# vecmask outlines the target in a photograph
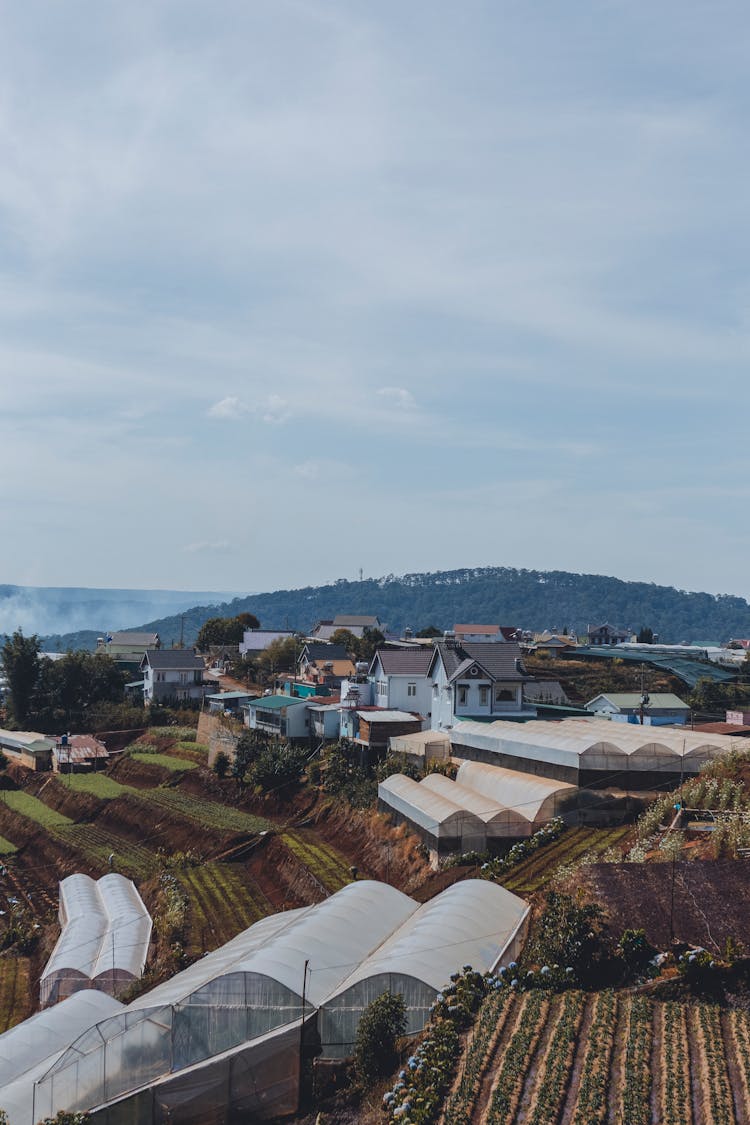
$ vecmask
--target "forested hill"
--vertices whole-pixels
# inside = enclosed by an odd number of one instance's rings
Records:
[[[130,627],[158,631],[166,645],[178,640],[183,627],[185,643],[193,642],[202,623],[211,616],[231,616],[247,610],[257,616],[263,627],[310,630],[317,620],[331,618],[338,614],[376,614],[394,631],[409,626],[416,631],[431,623],[444,630],[459,622],[514,624],[529,629],[584,630],[588,624],[606,622],[635,630],[649,625],[664,643],[750,636],[750,604],[741,597],[688,592],[653,584],[622,581],[611,577],[554,571],[547,572],[495,567],[387,577],[356,582],[341,580],[327,586],[278,591],[238,598],[218,606],[197,606],[182,614],[146,622],[133,622]],[[92,635],[80,633],[50,638],[48,643],[59,649],[81,646],[93,647]]]

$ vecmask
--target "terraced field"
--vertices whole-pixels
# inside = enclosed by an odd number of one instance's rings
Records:
[[[263,818],[210,800],[193,796],[171,788],[159,788],[148,790],[138,790],[138,798],[154,803],[167,810],[175,812],[190,819],[203,828],[232,832],[252,834],[271,829],[271,823]]]
[[[106,773],[101,772],[97,773],[85,773],[73,774],[65,778],[65,787],[77,792],[87,793],[104,800],[114,799],[127,793],[138,792],[134,788],[120,783]]]
[[[631,830],[627,826],[610,829],[577,828],[566,831],[556,842],[538,850],[515,867],[501,881],[503,886],[522,897],[536,892],[547,886],[556,870],[580,859],[585,854],[599,856],[610,848],[622,842]]]
[[[173,772],[183,772],[197,768],[199,763],[186,757],[182,758],[166,753],[136,752],[132,752],[130,756],[135,760],[147,764],[155,765]]]
[[[216,948],[263,917],[274,912],[274,908],[259,887],[232,866],[218,863],[211,863],[191,868],[180,873],[179,880],[188,895],[190,901],[189,924],[189,952],[199,954]]]
[[[30,987],[30,963],[28,958],[7,956],[0,959],[0,1033],[4,1032],[27,1017],[31,1012]]]
[[[2,795],[2,800],[11,810],[36,822],[47,829],[54,829],[72,823],[71,819],[57,812],[37,798],[19,790],[3,790]]]
[[[351,866],[344,855],[318,838],[302,829],[284,831],[280,838],[294,855],[329,893],[333,893],[352,881]]]
[[[130,878],[143,879],[153,875],[159,868],[159,862],[155,852],[149,848],[132,842],[110,830],[104,830],[93,824],[75,824],[55,830],[56,836],[82,853],[94,864],[110,868],[109,857],[113,855],[112,869]]]
[[[641,996],[608,992],[596,994],[570,993],[556,996],[530,992],[522,995],[491,993],[484,1002],[458,1068],[459,1077],[446,1104],[443,1125],[606,1125],[610,1122],[644,1125],[745,1125],[750,1119],[750,1015],[739,1011],[726,1012],[707,1004],[653,1003]]]

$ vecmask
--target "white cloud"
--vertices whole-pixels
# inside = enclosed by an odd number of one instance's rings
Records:
[[[378,388],[377,395],[401,409],[412,409],[416,406],[416,402],[411,392],[404,388],[389,386]]]
[[[238,420],[247,415],[250,411],[250,407],[237,396],[228,396],[213,404],[207,412],[208,416],[212,418],[224,420]]]
[[[276,394],[268,396],[263,407],[261,409],[261,416],[264,422],[271,424],[280,424],[288,420],[291,414],[287,400]]]

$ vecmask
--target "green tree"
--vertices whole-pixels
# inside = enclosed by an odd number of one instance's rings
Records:
[[[431,624],[419,630],[416,634],[416,638],[434,638],[442,636],[442,632],[438,627],[433,624]]]
[[[232,617],[218,617],[208,619],[199,630],[195,646],[204,653],[212,645],[238,645],[242,640],[246,630],[259,628],[260,623],[252,613],[244,612]]]
[[[8,680],[12,711],[15,721],[22,725],[27,721],[35,688],[39,674],[39,655],[41,647],[40,639],[36,634],[26,637],[19,627],[4,643],[2,649],[2,663]]]
[[[294,637],[280,638],[272,642],[257,658],[257,666],[260,673],[268,678],[280,672],[292,672],[295,668],[300,646],[298,640]]]
[[[330,641],[332,644],[341,645],[355,660],[359,657],[360,643],[359,638],[348,629],[342,627],[337,629],[331,634]]]
[[[642,626],[637,635],[637,642],[641,644],[653,644],[654,640],[653,628],[646,626]]]
[[[224,778],[228,771],[230,764],[230,758],[225,752],[220,751],[217,755],[214,762],[213,769],[216,774],[220,778]]]
[[[365,627],[363,631],[363,635],[359,643],[358,656],[360,660],[370,662],[378,648],[384,644],[385,640],[385,635],[378,629],[374,629]]]
[[[304,770],[306,757],[304,749],[285,742],[271,742],[258,753],[250,769],[250,775],[254,784],[258,786],[265,792],[287,788],[298,783]]]
[[[405,1034],[407,1025],[405,1002],[403,996],[386,991],[370,1003],[361,1016],[356,1035],[354,1057],[355,1071],[360,1082],[367,1087],[393,1070],[398,1060],[396,1048],[398,1039]]]

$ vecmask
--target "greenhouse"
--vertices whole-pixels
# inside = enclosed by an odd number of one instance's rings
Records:
[[[578,792],[575,786],[546,778],[473,761],[465,761],[460,765],[456,780],[459,786],[482,795],[502,806],[512,809],[527,821],[532,832],[557,816],[575,810]]]
[[[501,888],[484,881],[464,881],[422,906],[386,883],[355,882],[317,905],[270,916],[108,1018],[95,1019],[37,1078],[34,1088],[34,1120],[53,1115],[59,1110],[97,1110],[97,1119],[109,1125],[225,1120],[241,1111],[255,1121],[295,1110],[302,1045],[318,1054],[322,1037],[324,1053],[341,1054],[356,1030],[365,996],[403,983],[411,1028],[421,1027],[436,993],[465,962],[484,971],[515,952],[527,913],[526,903]]]
[[[530,835],[534,830],[534,818],[529,816],[529,811],[525,805],[519,808],[513,807],[510,801],[506,802],[499,801],[496,794],[489,793],[485,790],[469,787],[457,781],[453,781],[441,774],[433,773],[423,778],[420,785],[442,796],[477,816],[485,823],[487,839],[519,838]]]
[[[76,1038],[93,1024],[125,1009],[122,1004],[101,992],[89,989],[78,993],[50,1009],[40,1012],[0,1035],[0,1109],[4,1110],[11,1125],[33,1125],[38,1119],[34,1112],[34,1085],[49,1069]]]
[[[451,731],[452,756],[553,778],[583,787],[617,785],[624,789],[643,789],[663,786],[679,779],[682,773],[695,774],[706,762],[730,752],[738,744],[730,737],[674,728],[613,723],[609,720],[577,718],[557,722],[531,721],[523,725],[500,721],[490,723],[458,722]]]
[[[402,774],[394,774],[378,785],[378,803],[381,810],[390,813],[396,821],[406,824],[420,836],[435,862],[439,856],[456,851],[485,850],[487,833],[484,821],[474,813],[442,795]]]
[[[119,874],[109,874],[96,881],[78,872],[59,883],[59,914],[61,934],[40,980],[40,1001],[42,1008],[51,1005],[82,989],[95,988],[113,994],[142,975],[147,957],[151,931],[151,919],[134,884]]]
[[[455,884],[417,909],[387,941],[355,970],[337,993],[323,1004],[319,1017],[319,1028],[324,1057],[346,1057],[352,1053],[359,1020],[368,1004],[386,990],[403,995],[406,1003],[408,1034],[416,1034],[428,1021],[430,1007],[453,973],[466,964],[480,972],[493,971],[501,961],[513,961],[520,952],[530,907],[521,899],[494,883],[482,880],[466,880]]]

